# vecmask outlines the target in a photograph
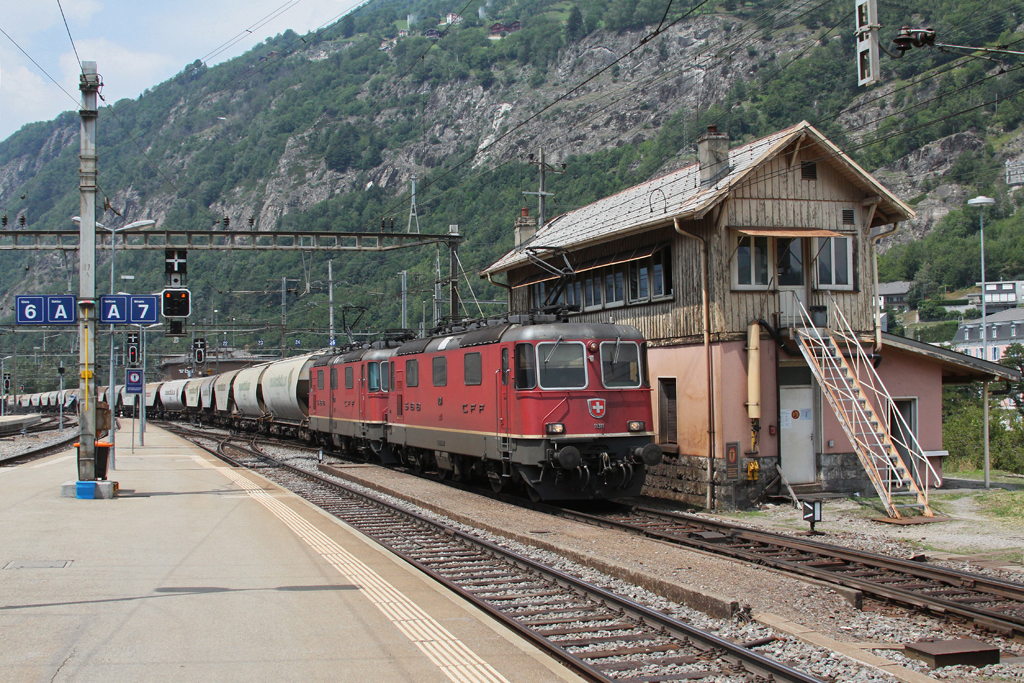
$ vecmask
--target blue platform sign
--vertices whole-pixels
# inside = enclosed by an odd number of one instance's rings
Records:
[[[22,325],[27,324],[45,324],[45,318],[46,312],[44,296],[16,296],[16,324]]]
[[[104,295],[100,297],[100,315],[99,322],[102,324],[116,324],[129,322],[129,297],[124,295]]]
[[[139,369],[130,368],[126,370],[125,393],[130,394],[141,394],[143,390],[143,372]]]
[[[156,295],[130,296],[129,324],[154,324],[158,322],[158,298]]]
[[[76,297],[72,295],[57,295],[55,296],[46,296],[46,321],[50,324],[75,324],[77,321],[77,304]]]

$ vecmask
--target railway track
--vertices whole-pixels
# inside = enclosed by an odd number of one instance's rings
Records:
[[[756,530],[716,520],[640,507],[623,514],[588,514],[557,508],[557,514],[579,521],[642,535],[667,542],[766,566],[854,589],[873,599],[922,610],[942,618],[960,620],[982,630],[990,630],[1010,638],[1024,640],[1024,584],[914,561]]]
[[[587,523],[641,535],[658,540],[772,568],[855,590],[870,599],[926,612],[938,618],[967,624],[1024,642],[1024,584],[992,578],[986,575],[949,569],[923,562],[902,559],[784,535],[754,530],[727,522],[642,507],[632,507],[626,513],[589,514],[543,504],[536,504],[473,488],[476,493]],[[273,442],[283,447],[296,448],[293,443]]]
[[[52,442],[28,451],[11,455],[0,456],[0,464],[16,464],[37,459],[67,450],[72,447],[74,443],[78,441],[79,436],[77,429],[73,432],[69,433],[68,437],[57,442]]]
[[[750,649],[765,642],[738,645],[506,549],[318,475],[274,460],[253,446],[235,443],[236,437],[215,438],[209,435],[167,426],[233,465],[258,469],[262,475],[301,496],[370,537],[532,642],[586,679],[596,681],[692,681],[697,680],[810,683],[818,679],[756,653]]]

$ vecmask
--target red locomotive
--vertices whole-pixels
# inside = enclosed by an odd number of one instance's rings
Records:
[[[420,471],[436,471],[440,477],[461,480],[485,477],[495,490],[524,489],[531,498],[549,500],[609,498],[639,495],[647,468],[661,462],[661,448],[653,443],[651,403],[644,341],[635,328],[622,325],[559,322],[555,316],[510,316],[424,339],[378,343],[376,348],[358,349],[341,355],[320,357],[311,368],[309,428],[327,445],[372,455],[387,463],[400,463]]]

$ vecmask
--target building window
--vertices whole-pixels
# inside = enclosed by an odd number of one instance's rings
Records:
[[[846,237],[828,237],[826,238],[817,238],[816,250],[817,258],[817,273],[816,284],[819,289],[838,289],[853,290],[853,265],[851,239]]]
[[[601,282],[602,278],[593,274],[588,274],[584,281],[584,310],[592,310],[599,309],[602,305],[602,287]]]
[[[405,379],[407,387],[418,387],[418,360],[415,359],[405,360]]]
[[[658,250],[652,257],[651,282],[651,290],[652,298],[656,299],[664,297],[672,297],[673,291],[671,261],[671,254],[668,248]]]
[[[777,238],[777,258],[778,286],[798,286],[804,284],[803,244],[802,238]]]
[[[614,269],[607,271],[605,275],[605,308],[614,307],[623,305],[625,300],[624,283],[624,273],[622,267],[618,267]]]
[[[817,167],[816,162],[811,162],[805,161],[801,163],[801,176],[803,180],[817,180]]]
[[[650,297],[650,281],[649,283],[650,263],[646,260],[629,263],[629,299],[630,303],[640,303],[648,301]]]
[[[433,387],[446,386],[447,382],[447,359],[443,356],[435,356],[432,360],[432,373]]]
[[[464,359],[464,382],[466,386],[479,385],[482,383],[482,361],[480,352],[466,353]]]
[[[736,266],[734,271],[735,277],[734,285],[738,288],[764,288],[768,286],[769,278],[769,260],[768,237],[741,236],[738,237],[735,262]]]

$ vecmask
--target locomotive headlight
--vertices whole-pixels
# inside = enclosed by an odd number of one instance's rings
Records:
[[[546,433],[550,435],[559,435],[565,433],[565,425],[562,423],[546,423]]]
[[[645,421],[634,420],[627,423],[627,428],[629,432],[641,432],[645,430]]]

